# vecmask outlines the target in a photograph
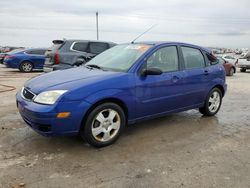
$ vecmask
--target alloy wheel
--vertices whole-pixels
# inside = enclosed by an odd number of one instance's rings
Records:
[[[116,111],[112,109],[105,109],[100,112],[97,115],[94,119],[92,123],[91,132],[95,139],[101,142],[107,142],[109,141],[116,136],[119,131],[121,124],[121,119],[117,111]]]
[[[24,72],[30,72],[32,70],[32,66],[30,62],[29,64],[28,61],[26,64],[26,62],[22,64],[22,68]]]
[[[220,106],[221,101],[221,97],[218,91],[215,90],[211,95],[208,102],[209,102],[208,107],[209,111],[213,113],[217,111]]]

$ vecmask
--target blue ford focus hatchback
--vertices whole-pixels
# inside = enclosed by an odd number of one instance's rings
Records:
[[[24,121],[33,129],[37,132],[43,135],[75,135],[79,134],[90,144],[97,147],[101,147],[109,145],[115,142],[122,132],[126,124],[135,123],[139,121],[162,116],[171,113],[183,111],[196,108],[205,116],[213,116],[219,111],[223,97],[226,91],[225,74],[224,69],[210,51],[201,47],[184,43],[166,42],[144,42],[118,45],[104,52],[93,59],[83,66],[66,70],[58,71],[42,75],[27,81],[21,91],[18,92],[16,96],[18,109]]]

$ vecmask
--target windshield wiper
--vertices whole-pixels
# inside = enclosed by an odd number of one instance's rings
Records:
[[[103,68],[97,65],[93,64],[89,64],[85,66],[87,67],[94,68],[98,69],[103,70]]]

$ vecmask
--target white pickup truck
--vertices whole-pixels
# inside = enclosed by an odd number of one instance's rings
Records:
[[[241,73],[242,72],[246,72],[247,69],[250,69],[250,51],[248,51],[244,56],[238,59],[238,62],[237,67],[240,68]]]

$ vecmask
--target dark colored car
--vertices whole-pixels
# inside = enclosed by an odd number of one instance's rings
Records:
[[[236,73],[236,68],[234,64],[229,62],[225,60],[221,57],[217,57],[217,60],[218,58],[220,64],[222,64],[225,69],[227,77],[228,76],[234,76],[232,75]]]
[[[225,70],[215,57],[214,59],[210,51],[201,47],[189,44],[172,42],[142,42],[140,43],[124,44],[118,45],[102,53],[82,66],[61,71],[56,71],[36,77],[26,82],[22,90],[17,93],[16,98],[19,111],[24,121],[34,130],[43,135],[76,135],[80,134],[90,144],[99,147],[110,145],[116,141],[127,123],[129,124],[152,118],[163,116],[167,114],[198,108],[201,113],[207,116],[214,116],[219,110],[227,88],[225,81]]]
[[[110,48],[116,45],[115,43],[109,42],[100,41],[78,40],[54,40],[52,45],[47,51],[45,55],[46,55],[46,59],[44,67],[44,72],[50,72],[56,70],[66,69],[70,68],[84,64],[97,55]]]
[[[30,72],[34,69],[43,69],[45,58],[44,54],[47,49],[43,48],[37,48],[33,49],[21,50],[15,51],[15,50],[7,54],[4,58],[4,64],[9,68],[13,68],[18,69],[23,72]]]

